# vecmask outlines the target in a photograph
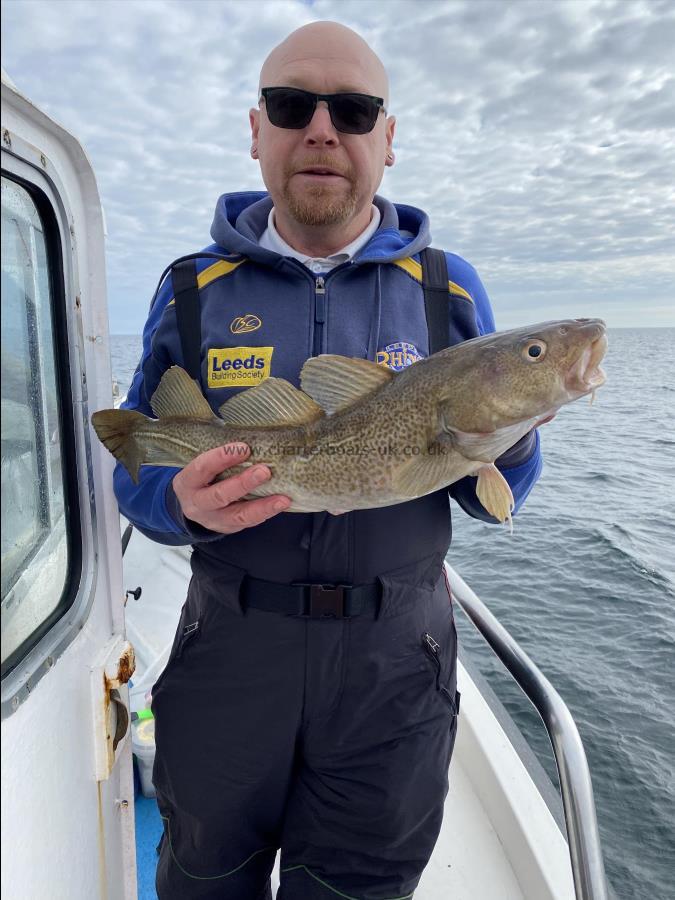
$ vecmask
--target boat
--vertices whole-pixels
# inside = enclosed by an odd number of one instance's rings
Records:
[[[112,490],[113,459],[90,431],[90,412],[113,405],[105,278],[105,222],[93,169],[77,139],[24,96],[2,73],[2,742],[2,887],[13,900],[146,900],[155,896],[152,886],[160,821],[152,790],[153,735],[148,693],[167,660],[188,582],[190,549],[156,545],[121,519]],[[414,897],[424,900],[605,900],[614,896],[605,876],[590,774],[574,719],[553,686],[455,570],[445,567],[456,610],[468,617],[537,709],[550,736],[560,778],[560,797],[527,742],[460,645],[458,684],[462,699],[443,827],[434,852]]]

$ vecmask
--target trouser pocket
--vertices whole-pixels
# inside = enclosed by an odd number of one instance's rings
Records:
[[[436,690],[449,707],[454,716],[458,714],[461,694],[453,686],[450,675],[446,670],[443,660],[443,655],[441,645],[430,633],[425,631],[421,637],[421,644],[426,655],[431,661],[436,675],[435,682]]]
[[[151,693],[154,697],[164,681],[167,674],[182,657],[185,652],[187,646],[199,636],[201,628],[201,617],[195,611],[188,600],[183,607],[167,662],[151,690]]]

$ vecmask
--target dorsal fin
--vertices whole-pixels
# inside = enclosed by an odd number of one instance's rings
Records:
[[[185,370],[177,366],[173,366],[165,371],[155,392],[150,402],[151,407],[155,415],[159,418],[178,417],[210,421],[216,418],[211,408],[201,392],[197,382],[192,379]]]
[[[222,405],[219,410],[219,414],[225,423],[250,426],[303,425],[316,421],[324,415],[322,408],[308,396],[282,378],[269,377],[260,384],[242,392]]]
[[[396,376],[394,372],[372,361],[335,355],[325,354],[307,360],[302,369],[300,377],[302,390],[313,398],[330,415],[342,410],[387,384]]]

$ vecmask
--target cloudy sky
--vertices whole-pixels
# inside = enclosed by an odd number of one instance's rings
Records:
[[[97,175],[108,226],[107,263],[111,331],[139,334],[158,275],[174,257],[207,245],[214,205],[221,192],[263,188],[257,166],[249,157],[248,109],[255,101],[259,68],[268,51],[296,27],[319,18],[337,20],[357,30],[383,59],[391,78],[391,112],[397,115],[396,164],[387,174],[379,191],[393,201],[421,206],[430,214],[434,244],[461,254],[475,264],[491,296],[499,328],[564,316],[602,315],[610,326],[675,325],[675,3],[671,0],[315,0],[3,0],[3,66],[20,89],[81,139]]]

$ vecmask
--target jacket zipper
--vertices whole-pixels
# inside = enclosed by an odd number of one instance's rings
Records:
[[[314,336],[312,346],[312,355],[316,356],[322,353],[323,333],[326,317],[326,280],[354,265],[353,260],[342,263],[323,275],[316,276],[301,263],[294,259],[288,259],[288,263],[314,281]]]
[[[323,330],[326,319],[326,295],[325,280],[323,276],[317,276],[315,283],[315,321],[313,345],[313,355],[318,356],[322,351],[322,346]]]

